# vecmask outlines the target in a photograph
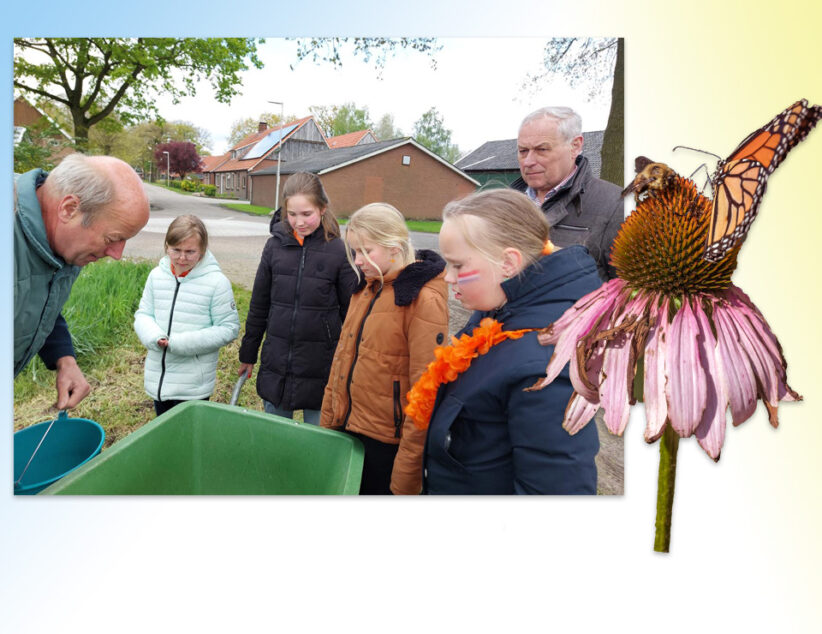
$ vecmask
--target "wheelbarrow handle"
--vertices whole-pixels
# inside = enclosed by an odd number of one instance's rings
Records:
[[[229,404],[232,405],[236,405],[238,401],[240,392],[243,386],[247,379],[247,373],[243,372],[238,379],[234,387]]]

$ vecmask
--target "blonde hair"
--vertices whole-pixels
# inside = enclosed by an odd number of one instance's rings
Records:
[[[164,249],[178,245],[183,241],[193,236],[198,237],[201,249],[201,254],[204,254],[208,245],[208,236],[206,228],[200,217],[190,214],[179,216],[172,221],[169,226],[165,238]]]
[[[340,236],[340,228],[338,222],[333,214],[329,209],[329,200],[320,180],[316,174],[305,172],[297,172],[289,177],[283,189],[284,209],[282,219],[289,228],[293,231],[288,218],[288,200],[295,195],[305,196],[313,205],[322,211],[321,222],[325,240],[329,241]]]
[[[354,263],[354,258],[349,242],[349,232],[354,232],[360,237],[376,244],[384,248],[399,248],[398,257],[402,269],[415,261],[415,254],[406,223],[402,213],[390,204],[377,202],[365,205],[354,213],[347,224],[346,235],[346,255],[359,280],[360,276],[360,271]],[[374,268],[379,269],[364,252],[363,256]],[[384,282],[380,271],[380,283]]]
[[[549,238],[549,225],[543,213],[526,195],[511,189],[496,189],[471,194],[461,199],[449,202],[442,212],[443,221],[451,220],[459,227],[468,245],[492,263],[500,264],[504,250],[511,247],[523,254],[524,268],[538,261]],[[481,222],[466,222],[468,217],[478,218]]]

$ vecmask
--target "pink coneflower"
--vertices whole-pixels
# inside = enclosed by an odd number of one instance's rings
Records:
[[[579,432],[601,406],[608,430],[621,436],[628,422],[630,407],[639,397],[645,401],[646,422],[645,439],[650,443],[666,435],[661,445],[660,490],[669,488],[672,502],[675,459],[678,438],[693,435],[711,458],[718,461],[724,440],[728,408],[735,426],[751,417],[757,399],[762,399],[774,428],[778,424],[777,407],[780,400],[802,400],[786,383],[786,363],[780,346],[763,316],[743,291],[729,282],[736,263],[739,245],[729,251],[721,261],[714,263],[702,259],[712,202],[697,192],[693,182],[677,176],[664,188],[639,203],[620,229],[612,250],[612,262],[619,276],[581,299],[558,320],[540,332],[540,343],[556,346],[544,379],[532,389],[540,389],[552,381],[570,360],[570,375],[575,391],[567,407],[563,427],[571,434]],[[669,535],[658,535],[657,550],[668,550]],[[672,469],[663,475],[663,463]],[[665,520],[670,526],[670,506]]]

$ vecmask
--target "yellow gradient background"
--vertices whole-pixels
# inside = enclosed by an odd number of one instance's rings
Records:
[[[446,631],[819,632],[822,556],[819,538],[822,429],[820,353],[820,273],[822,125],[776,169],[733,278],[763,312],[785,350],[789,382],[806,400],[780,406],[780,428],[771,429],[763,408],[740,428],[729,428],[720,461],[715,465],[691,439],[681,442],[671,554],[652,553],[658,446],[643,443],[643,411],[636,407],[626,433],[626,496],[610,499],[350,500],[282,499],[107,499],[17,500],[7,491],[0,499],[0,628],[8,632]],[[715,159],[671,148],[679,143],[727,156],[743,138],[800,97],[822,104],[822,10],[819,3],[719,2],[437,2],[424,0],[395,6],[382,2],[290,4],[247,2],[241,10],[218,3],[145,2],[137,6],[43,2],[34,8],[17,7],[6,26],[4,60],[10,73],[12,35],[113,33],[119,35],[261,35],[622,36],[626,39],[626,179],[638,153],[669,163],[686,176],[704,160],[712,172]],[[3,469],[10,473],[10,449],[2,446]],[[10,200],[9,182],[1,192]]]

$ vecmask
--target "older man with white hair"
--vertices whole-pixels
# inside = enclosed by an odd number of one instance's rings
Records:
[[[14,199],[14,259],[15,273],[14,296],[14,373],[15,377],[37,353],[49,369],[56,370],[57,408],[64,409],[74,407],[89,393],[90,387],[76,361],[70,333],[61,312],[82,266],[105,257],[120,259],[127,239],[137,234],[149,219],[149,203],[141,181],[129,164],[113,157],[74,154],[68,156],[50,173],[37,169],[15,176]]]
[[[569,107],[544,107],[528,115],[521,123],[518,135],[518,160],[522,177],[512,183],[511,187],[527,194],[544,212],[551,228],[551,240],[558,247],[580,244],[585,246],[596,261],[601,279],[608,280],[616,275],[609,263],[611,245],[624,218],[623,201],[620,187],[595,177],[592,173],[587,159],[581,154],[583,142],[581,117]]]

